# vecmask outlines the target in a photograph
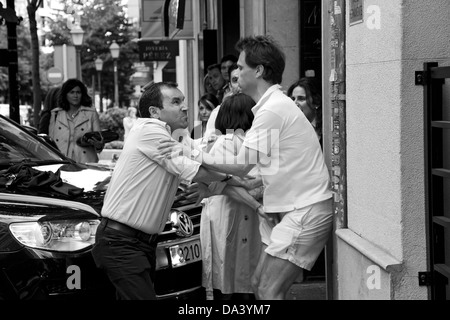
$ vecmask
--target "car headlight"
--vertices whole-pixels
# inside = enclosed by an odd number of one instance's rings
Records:
[[[52,251],[57,251],[62,252],[82,250],[94,244],[96,230],[100,222],[99,220],[60,220],[56,221],[34,222],[23,222],[10,224],[9,228],[14,237],[22,244],[28,247]]]

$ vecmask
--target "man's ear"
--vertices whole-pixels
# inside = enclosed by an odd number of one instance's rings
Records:
[[[157,107],[151,106],[149,108],[149,113],[151,118],[160,119],[160,113],[161,109]]]
[[[259,65],[257,66],[256,67],[256,77],[258,78],[263,76],[264,75],[264,71],[265,69],[263,65]]]

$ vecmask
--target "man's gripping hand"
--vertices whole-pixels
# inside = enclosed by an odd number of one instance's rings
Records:
[[[172,139],[161,139],[159,144],[157,148],[159,153],[164,157],[168,159],[177,158],[175,157],[182,156],[191,157],[191,153],[192,149]]]

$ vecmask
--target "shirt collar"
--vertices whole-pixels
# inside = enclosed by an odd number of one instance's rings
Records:
[[[277,84],[275,84],[268,88],[266,91],[260,99],[252,109],[252,112],[255,114],[265,103],[267,101],[271,94],[275,92],[276,91],[281,89],[281,85]]]
[[[153,123],[159,125],[163,127],[167,130],[170,135],[172,134],[170,126],[165,122],[155,118],[138,118],[137,121],[141,121],[143,123]]]

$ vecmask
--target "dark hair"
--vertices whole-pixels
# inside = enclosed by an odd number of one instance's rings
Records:
[[[311,109],[315,111],[316,124],[316,128],[321,131],[322,123],[322,100],[321,87],[319,82],[315,78],[309,77],[303,77],[295,82],[288,88],[287,92],[287,96],[291,97],[293,92],[296,87],[302,87],[305,91],[306,97],[306,101]]]
[[[236,44],[236,49],[240,52],[244,51],[246,55],[246,59],[245,60],[246,64],[252,68],[256,68],[258,65],[262,65],[264,69],[263,79],[272,84],[278,84],[282,82],[282,77],[285,67],[285,55],[280,46],[269,36],[248,36],[250,37],[241,38]]]
[[[38,133],[42,133],[46,134],[50,133],[48,131],[49,127],[51,111],[52,110],[58,106],[59,93],[61,88],[59,87],[53,87],[48,91],[44,101],[44,107],[40,114]]]
[[[58,100],[58,106],[67,111],[70,109],[70,105],[68,101],[67,100],[67,95],[73,88],[78,87],[80,88],[81,92],[81,105],[83,106],[92,107],[92,99],[88,94],[87,89],[83,82],[77,79],[73,78],[72,79],[68,79],[62,86],[60,92]]]
[[[162,88],[177,88],[179,84],[171,82],[158,82],[156,83],[151,83],[143,92],[139,100],[138,105],[139,116],[143,118],[150,118],[149,106],[154,106],[163,109],[163,96],[161,92]]]
[[[61,88],[59,87],[53,87],[48,91],[44,101],[44,106],[43,110],[52,110],[57,107],[58,103],[59,95]]]
[[[251,110],[256,104],[252,98],[245,94],[241,93],[237,93],[228,97],[228,98],[224,100],[220,108],[215,122],[215,126],[216,130],[219,130],[222,134],[226,134],[226,129],[232,129],[234,130],[241,129],[245,132],[251,127],[254,117],[252,110]]]
[[[238,66],[237,63],[234,63],[229,67],[228,71],[229,79],[230,79],[229,81],[231,82],[231,75],[232,71],[236,70],[237,68],[238,70]]]
[[[216,96],[210,93],[206,93],[199,99],[198,104],[199,106],[201,102],[202,103],[206,106],[205,107],[211,111],[219,105],[219,102]],[[214,107],[211,107],[211,103],[212,105]]]
[[[295,82],[288,88],[287,93],[288,96],[291,97],[294,89],[297,87],[301,87],[305,90],[306,96],[306,100],[309,106],[313,109],[317,109],[321,107],[322,100],[320,86],[315,78],[307,77],[303,77]]]
[[[207,71],[210,71],[214,69],[218,69],[220,73],[221,69],[221,64],[219,63],[215,63],[217,64],[213,64],[207,67]]]
[[[238,59],[235,55],[229,54],[226,55],[221,58],[220,63],[221,64],[226,61],[233,61],[231,62],[235,63],[239,60]]]

